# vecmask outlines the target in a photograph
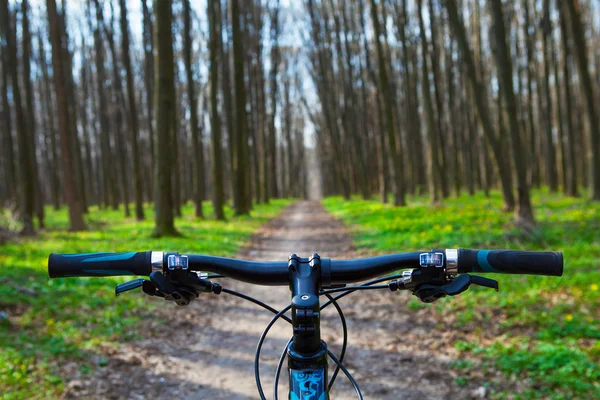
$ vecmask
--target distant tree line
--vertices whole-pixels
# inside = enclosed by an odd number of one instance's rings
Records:
[[[121,205],[125,216],[144,220],[143,202],[155,201],[157,235],[176,234],[173,217],[181,214],[181,205],[190,200],[195,203],[195,217],[203,218],[202,200],[212,199],[216,219],[224,219],[224,203],[229,199],[237,214],[248,214],[255,203],[267,202],[274,197],[306,195],[303,110],[293,105],[299,103],[297,90],[298,68],[293,65],[298,49],[280,48],[277,37],[282,33],[279,1],[207,1],[207,8],[199,11],[190,0],[141,0],[142,30],[139,43],[132,39],[129,12],[132,0],[93,0],[75,5],[66,1],[47,0],[45,6],[33,9],[27,0],[16,1],[0,0],[2,44],[1,117],[2,161],[0,165],[0,202],[18,212],[23,225],[23,234],[34,234],[34,218],[40,228],[44,226],[44,204],[68,205],[71,230],[85,229],[84,216],[92,205],[117,210]]]
[[[186,201],[194,202],[196,218],[206,217],[201,202],[210,198],[215,209],[210,218],[225,219],[224,206],[228,200],[238,216],[250,213],[254,204],[282,196],[307,197],[306,132],[313,132],[324,194],[374,196],[403,207],[410,195],[428,194],[434,204],[454,194],[500,189],[506,211],[514,210],[516,222],[527,227],[535,223],[529,188],[543,186],[578,197],[584,190],[592,200],[600,200],[600,72],[599,5],[589,0],[521,0],[512,2],[473,0],[309,0],[283,5],[277,0],[210,0],[204,10],[189,0],[95,0],[75,3],[51,0],[33,8],[28,0],[0,0],[1,67],[0,204],[17,211],[26,235],[44,226],[44,205],[68,206],[71,230],[86,229],[84,216],[92,206],[124,210],[124,216],[144,220],[144,202],[155,202],[156,235],[176,235],[174,220]],[[131,5],[141,10],[141,32],[132,32]]]
[[[305,0],[307,33],[305,42],[310,62],[310,73],[320,101],[318,105],[306,104],[306,109],[315,126],[326,194],[341,194],[348,198],[357,192],[366,198],[377,192],[384,203],[392,196],[394,205],[404,205],[408,194],[428,193],[432,203],[439,203],[452,194],[500,188],[506,210],[515,210],[516,223],[532,226],[535,222],[529,191],[531,187],[547,186],[550,191],[577,197],[584,187],[592,200],[600,200],[600,123],[598,119],[600,94],[600,45],[598,3],[582,0],[530,0],[508,1],[456,0]]]

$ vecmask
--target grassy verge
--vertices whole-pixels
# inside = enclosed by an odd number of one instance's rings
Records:
[[[114,286],[127,278],[48,279],[46,267],[48,253],[109,252],[154,250],[177,251],[184,253],[200,253],[224,256],[233,255],[256,228],[279,213],[290,200],[273,200],[271,204],[257,206],[250,217],[233,217],[231,210],[227,210],[227,222],[193,219],[192,206],[183,207],[183,217],[176,220],[176,225],[183,237],[156,239],[151,237],[154,215],[151,206],[146,207],[147,220],[140,223],[133,218],[124,220],[122,211],[92,209],[87,219],[90,230],[79,233],[68,233],[67,210],[47,211],[47,229],[31,239],[23,239],[0,246],[0,312],[4,313],[0,318],[0,397],[5,399],[53,398],[63,390],[63,379],[60,375],[59,365],[74,360],[81,373],[86,373],[99,366],[105,365],[107,360],[98,349],[102,346],[116,346],[118,342],[138,337],[136,326],[140,320],[151,316],[152,309],[162,302],[148,302],[142,293],[129,293],[116,299],[114,295]],[[211,207],[207,202],[205,209],[208,216],[212,215]]]
[[[512,397],[503,387],[502,382],[492,382],[499,373],[503,382],[512,382],[511,389],[519,388],[518,398],[551,398],[555,399],[600,398],[600,204],[551,194],[545,191],[535,191],[533,196],[539,228],[537,234],[525,234],[514,228],[511,214],[501,213],[501,197],[495,192],[489,199],[481,195],[446,200],[443,206],[432,208],[424,197],[413,199],[408,207],[397,208],[374,201],[355,200],[347,202],[340,198],[324,199],[325,208],[352,227],[357,247],[376,253],[384,253],[458,247],[539,250],[549,249],[563,251],[565,258],[565,272],[562,278],[527,276],[492,276],[500,282],[500,293],[484,289],[472,288],[462,296],[444,299],[432,305],[425,305],[412,298],[408,308],[421,313],[424,309],[435,314],[439,323],[439,328],[464,333],[464,340],[456,340],[456,348],[463,359],[471,359],[475,362],[457,361],[456,368],[464,372],[459,383],[467,384],[475,369],[489,379],[494,398]]]

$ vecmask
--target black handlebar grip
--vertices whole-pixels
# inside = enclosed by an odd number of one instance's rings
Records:
[[[61,254],[51,253],[48,260],[48,273],[51,278],[72,277],[91,277],[108,276],[131,275],[143,275],[147,276],[152,272],[151,261],[151,251],[144,252],[114,253]]]
[[[563,256],[561,252],[542,252],[526,251],[504,250],[488,250],[458,249],[458,273],[483,272],[492,273],[525,274],[556,276],[562,276],[563,272]]]

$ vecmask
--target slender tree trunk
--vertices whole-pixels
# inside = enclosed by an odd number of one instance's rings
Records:
[[[14,146],[12,132],[12,122],[11,109],[8,97],[9,85],[9,71],[12,67],[11,57],[9,55],[9,49],[7,40],[0,41],[2,54],[1,53],[2,63],[2,122],[3,126],[2,145],[2,154],[5,161],[7,197],[15,200],[19,197],[16,193],[17,189],[17,170],[15,162]],[[0,22],[2,26],[2,32],[10,27],[5,24],[4,15],[2,15]],[[5,11],[5,5],[2,0],[0,13],[8,12],[8,3]]]
[[[81,117],[81,121],[83,137],[83,145],[85,153],[84,178],[85,192],[88,193],[92,204],[96,203],[98,198],[93,183],[95,182],[91,148],[91,141],[92,131],[89,126],[87,103],[90,93],[89,85],[91,81],[91,74],[87,59],[86,52],[82,51],[81,60],[80,78],[82,95],[78,97],[79,112]],[[86,47],[85,42],[85,38],[82,32],[82,50]]]
[[[269,78],[269,84],[271,96],[270,100],[271,104],[269,132],[268,146],[269,160],[269,197],[275,198],[279,197],[279,190],[277,180],[277,172],[278,170],[276,154],[277,146],[277,134],[275,122],[277,113],[277,94],[278,90],[277,75],[280,61],[279,36],[280,23],[279,18],[280,0],[277,0],[271,15],[271,27],[270,31],[271,51],[270,58],[271,64]]]
[[[516,223],[527,228],[533,226],[535,222],[529,192],[529,188],[527,182],[527,166],[523,158],[524,152],[521,143],[520,127],[517,120],[517,113],[513,82],[512,65],[509,52],[506,43],[506,33],[501,2],[489,2],[493,23],[495,45],[495,55],[498,67],[498,72],[500,84],[500,89],[503,94],[505,109],[509,124],[509,139],[512,150],[513,161],[516,170],[518,201],[515,211],[515,215]]]
[[[535,68],[533,59],[534,51],[534,37],[530,30],[531,22],[529,4],[530,0],[523,0],[525,22],[523,27],[526,44],[527,66],[526,65],[527,76],[527,90],[528,96],[527,101],[528,123],[529,130],[528,157],[530,161],[530,173],[527,181],[532,185],[538,186],[540,178],[539,165],[537,159],[535,150],[537,145],[536,131],[533,108],[534,104],[533,88],[534,76],[532,72]],[[536,86],[538,89],[538,97],[539,95],[539,86],[536,81]]]
[[[394,204],[397,206],[403,206],[406,204],[404,191],[403,172],[401,155],[397,151],[394,118],[393,102],[391,90],[387,74],[387,69],[383,47],[380,38],[382,34],[375,0],[371,0],[371,13],[375,37],[375,42],[378,56],[379,76],[379,89],[382,94],[384,101],[385,124],[388,136],[389,149],[390,159],[394,167],[395,191],[395,200]]]
[[[63,173],[64,191],[64,196],[69,208],[70,231],[77,231],[85,230],[86,226],[83,217],[83,210],[82,205],[78,196],[79,190],[78,190],[76,177],[71,173],[72,161],[71,133],[69,119],[69,110],[66,102],[68,97],[66,87],[64,65],[64,61],[61,40],[62,36],[60,27],[60,23],[55,0],[47,0],[47,9],[50,28],[50,35],[52,46],[53,71],[60,131],[61,158],[61,168]]]
[[[596,111],[596,105],[594,99],[593,85],[588,67],[587,49],[585,37],[583,30],[581,14],[581,8],[579,0],[565,0],[566,6],[566,11],[568,12],[571,29],[579,70],[579,81],[587,109],[587,118],[590,131],[588,136],[589,140],[587,152],[590,168],[590,177],[589,181],[590,187],[590,198],[593,200],[600,200],[600,125]]]
[[[545,162],[546,178],[550,191],[555,192],[558,190],[558,186],[556,170],[556,158],[553,140],[552,129],[553,115],[552,102],[552,98],[550,90],[550,76],[551,48],[548,42],[552,33],[552,27],[550,19],[550,0],[544,0],[543,5],[542,28],[543,60],[544,64],[543,81],[544,95],[541,96],[543,105],[544,117],[545,145],[545,154],[544,158]]]
[[[9,60],[8,64],[12,85],[13,102],[15,110],[19,164],[19,185],[16,186],[21,189],[19,198],[21,218],[23,225],[21,234],[26,235],[34,235],[33,216],[35,205],[35,176],[30,158],[31,154],[31,138],[28,132],[27,119],[23,106],[18,76],[17,59],[18,61],[15,41],[16,31],[12,26],[9,8],[7,0],[0,0],[0,18],[2,37],[7,43],[6,48]]]
[[[39,64],[42,73],[43,89],[42,108],[47,120],[45,136],[46,140],[46,151],[48,156],[51,161],[50,167],[48,171],[50,179],[50,184],[49,184],[52,201],[55,210],[58,210],[60,206],[60,183],[59,174],[60,168],[58,159],[57,140],[57,134],[54,119],[55,115],[52,96],[50,79],[48,69],[44,43],[41,32],[38,36]]]
[[[155,175],[156,179],[155,190],[155,202],[156,214],[154,235],[159,236],[170,236],[177,235],[174,224],[172,192],[172,176],[173,164],[171,156],[174,145],[173,121],[176,102],[174,92],[174,66],[172,24],[172,7],[171,0],[155,0],[154,7],[156,17],[154,39],[157,46],[155,56],[155,64],[157,68],[154,85],[155,91],[155,104],[154,115],[156,119],[155,124],[157,137]]]
[[[250,166],[248,161],[249,151],[247,131],[246,94],[244,79],[245,75],[244,68],[244,61],[243,40],[245,36],[245,29],[241,27],[245,24],[244,18],[240,10],[239,0],[232,0],[232,29],[234,61],[236,120],[236,157],[235,170],[237,191],[239,198],[239,202],[236,206],[236,215],[243,215],[248,214],[250,210],[248,206],[248,190],[247,171]]]
[[[112,71],[113,77],[111,85],[113,96],[113,103],[116,107],[113,108],[115,135],[116,159],[117,172],[121,187],[125,216],[130,218],[128,175],[128,155],[125,143],[124,133],[122,132],[123,124],[123,116],[122,107],[125,107],[125,100],[123,94],[121,76],[112,27],[114,26],[114,11],[111,3],[110,31],[104,23],[103,26],[109,47],[109,49],[112,59]]]
[[[440,71],[440,62],[438,56],[438,51],[441,51],[436,43],[438,39],[437,27],[438,23],[433,0],[429,0],[429,9],[432,51],[429,53],[431,58],[431,67],[433,79],[433,90],[437,112],[436,127],[435,145],[432,149],[439,154],[436,156],[438,164],[437,170],[438,184],[443,198],[449,197],[449,185],[448,172],[451,168],[447,158],[446,149],[449,148],[444,130],[445,106],[443,90],[442,74]],[[422,38],[423,45],[427,43],[427,40]],[[435,114],[430,114],[429,118],[435,118]],[[423,57],[426,57],[428,52],[425,52]],[[443,23],[443,19],[440,18],[439,22]],[[430,82],[427,82],[428,87]]]
[[[30,12],[29,1],[23,0],[21,4],[22,8],[22,47],[23,69],[23,78],[25,92],[25,96],[27,127],[27,132],[29,136],[29,143],[27,147],[27,161],[31,172],[33,176],[33,192],[32,196],[39,224],[39,228],[44,228],[44,198],[42,188],[40,184],[38,167],[36,157],[37,127],[32,83],[33,79],[31,72],[31,52],[32,38],[29,20]]]
[[[210,78],[210,101],[211,137],[212,185],[212,192],[213,204],[216,219],[221,220],[225,219],[223,208],[224,195],[223,190],[223,169],[220,121],[218,110],[218,97],[219,75],[218,55],[221,47],[220,43],[221,39],[221,30],[219,22],[220,14],[220,0],[218,1],[208,1],[208,8],[209,27],[210,37],[210,66],[209,70]]]
[[[137,106],[134,91],[135,86],[129,51],[129,33],[127,9],[125,0],[119,0],[120,12],[120,21],[122,45],[122,56],[126,74],[128,103],[129,107],[128,118],[129,131],[130,135],[131,156],[133,164],[133,181],[136,219],[139,221],[144,220],[143,199],[143,184],[138,139],[140,133]]]
[[[428,149],[427,153],[428,157],[428,182],[430,199],[432,204],[438,203],[441,199],[439,193],[442,188],[441,183],[442,177],[439,157],[438,140],[440,134],[437,129],[441,128],[440,124],[436,126],[429,79],[428,54],[427,42],[424,23],[422,15],[422,0],[417,0],[418,7],[417,11],[419,20],[420,34],[420,38],[422,46],[422,55],[421,66],[422,70],[421,77],[422,86],[421,84],[424,106],[425,118],[427,122]]]
[[[153,97],[154,93],[153,82],[154,84],[154,58],[153,51],[154,47],[153,32],[153,24],[147,4],[147,0],[141,0],[142,4],[143,22],[143,35],[144,57],[144,86],[146,97],[147,130],[147,134],[149,146],[150,160],[149,167],[154,168],[155,162],[154,158],[155,154],[155,149],[154,118],[153,113],[154,101]],[[154,193],[154,183],[152,178],[147,182],[150,187],[150,193]]]
[[[194,190],[195,216],[198,218],[203,218],[202,204],[204,189],[204,178],[203,149],[197,114],[197,97],[195,89],[195,83],[193,78],[192,61],[191,10],[190,1],[184,0],[184,60],[186,72],[188,100],[190,107],[190,127],[192,138],[194,152],[193,157],[193,164]]]
[[[170,122],[172,125],[170,132],[171,138],[171,146],[172,156],[170,157],[172,178],[171,176],[173,190],[172,193],[172,203],[174,212],[176,217],[181,217],[182,215],[181,209],[182,199],[182,187],[181,183],[182,177],[182,164],[180,156],[181,149],[180,138],[181,137],[180,126],[179,111],[181,107],[180,97],[178,94],[180,78],[179,77],[179,69],[174,66],[174,74],[173,95],[174,103]]]
[[[567,164],[565,173],[566,175],[566,193],[571,196],[578,196],[576,151],[576,146],[574,134],[571,86],[570,69],[571,65],[570,48],[568,37],[569,37],[568,24],[566,12],[565,8],[567,4],[562,0],[557,0],[559,11],[561,31],[561,39],[563,51],[563,72],[564,92],[566,132],[566,152]]]

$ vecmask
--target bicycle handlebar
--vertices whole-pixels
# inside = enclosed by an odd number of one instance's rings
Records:
[[[445,255],[444,266],[449,274],[472,272],[480,272],[561,276],[563,269],[563,258],[561,252],[531,252],[507,250],[496,250],[448,249]],[[118,253],[51,254],[48,260],[48,270],[51,278],[68,277],[88,277],[130,275],[142,275],[147,276],[154,270],[163,270],[168,254],[154,251]],[[420,267],[420,252],[412,252],[350,260],[334,260],[321,258],[321,279],[323,286],[339,285],[371,279],[397,270]],[[258,262],[227,258],[199,255],[188,255],[188,269],[194,271],[206,271],[221,274],[234,279],[254,284],[265,285],[289,285],[288,262]]]
[[[144,252],[112,253],[59,254],[51,253],[48,260],[48,270],[50,278],[71,277],[89,277],[108,276],[131,275],[149,275],[152,271],[152,251],[146,251]]]
[[[540,252],[526,251],[504,250],[486,250],[458,249],[458,273],[483,272],[488,273],[528,274],[554,276],[562,276],[563,270],[563,256],[561,252]]]

